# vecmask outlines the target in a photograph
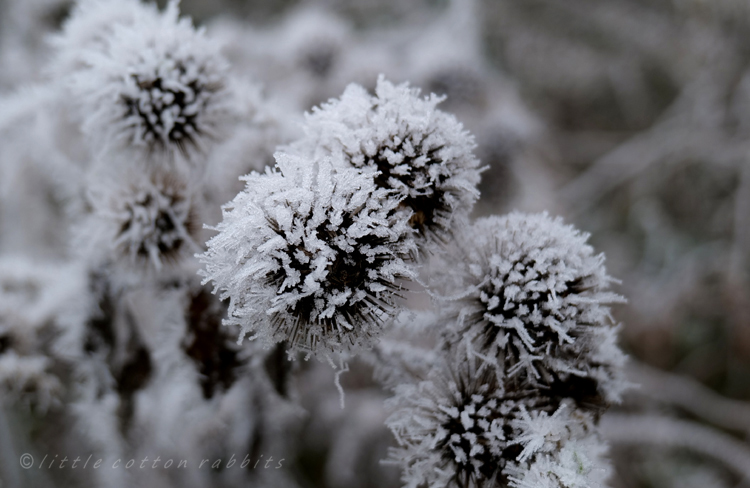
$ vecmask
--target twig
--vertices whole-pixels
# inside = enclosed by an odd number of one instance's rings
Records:
[[[691,413],[717,426],[733,430],[739,430],[750,437],[750,405],[722,397],[694,380],[686,377],[668,373],[638,363],[634,363],[630,365],[629,376],[634,383],[640,384],[642,392],[655,399],[678,406]]]
[[[616,444],[652,444],[669,447],[685,448],[718,460],[741,476],[744,482],[743,486],[750,484],[750,447],[728,435],[705,426],[686,421],[651,415],[608,414],[603,417],[600,425],[605,438]]]

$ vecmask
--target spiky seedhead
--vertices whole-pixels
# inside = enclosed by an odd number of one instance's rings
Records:
[[[402,466],[405,486],[409,488],[428,486],[432,488],[532,488],[528,480],[545,478],[545,487],[565,488],[603,487],[610,470],[606,457],[606,446],[599,438],[594,415],[575,406],[575,402],[569,399],[560,400],[546,397],[544,391],[531,388],[519,391],[515,382],[502,380],[482,362],[477,366],[456,350],[445,350],[424,380],[397,385],[388,405],[394,410],[386,423],[395,436],[399,447],[390,450],[389,462]],[[549,471],[539,472],[545,466]]]
[[[194,242],[193,238],[196,228],[188,196],[178,188],[166,186],[155,186],[150,188],[134,189],[131,199],[124,202],[123,219],[116,241],[117,248],[132,259],[149,260],[157,269],[163,261],[176,259],[182,250]]]
[[[211,100],[223,87],[223,83],[217,79],[212,80],[204,76],[205,68],[195,66],[181,60],[176,60],[167,55],[158,69],[132,74],[122,96],[122,102],[126,108],[125,118],[134,132],[133,141],[155,148],[167,148],[172,147],[184,152],[191,148],[199,148],[199,138],[210,135],[212,128],[205,127],[201,118],[210,106]]]
[[[403,467],[403,479],[407,487],[428,486],[439,488],[448,487],[492,487],[500,478],[504,452],[507,447],[508,424],[515,402],[504,398],[504,391],[493,373],[478,371],[465,361],[458,361],[446,354],[432,369],[427,378],[415,384],[405,383],[394,387],[395,395],[389,402],[393,412],[386,422],[400,446],[390,451],[390,461]]]
[[[599,404],[617,400],[624,386],[621,369],[624,357],[616,344],[616,329],[612,323],[608,304],[622,302],[623,298],[607,290],[612,279],[606,274],[603,255],[597,255],[587,243],[588,235],[545,214],[528,215],[515,212],[505,216],[480,219],[460,239],[462,271],[457,289],[463,298],[447,305],[456,322],[453,341],[466,341],[484,357],[495,358],[502,371],[519,381],[548,389],[551,396],[579,396],[582,403]]]
[[[105,259],[119,265],[130,273],[160,271],[164,265],[176,265],[198,250],[199,217],[188,185],[172,174],[156,173],[150,176],[132,174],[117,181],[100,182],[89,191],[90,204],[93,210],[88,226],[89,234],[94,237],[91,244],[108,254]]]
[[[84,45],[77,59],[80,64],[70,75],[72,90],[80,108],[83,128],[97,149],[139,149],[153,160],[159,160],[155,156],[166,154],[172,156],[179,154],[189,158],[205,150],[209,142],[220,138],[231,114],[230,97],[226,77],[227,65],[219,51],[219,47],[206,38],[202,30],[195,31],[189,19],[180,19],[177,2],[171,1],[164,13],[140,5],[136,21],[118,22],[98,32],[99,40]]]
[[[397,312],[401,280],[412,277],[413,271],[406,261],[413,250],[413,240],[407,223],[409,214],[399,210],[399,199],[386,190],[377,188],[372,175],[353,168],[334,168],[328,160],[307,160],[280,153],[276,156],[279,169],[246,176],[247,188],[225,207],[223,220],[216,229],[220,233],[208,242],[208,251],[199,257],[206,266],[204,282],[213,281],[222,299],[230,298],[229,322],[240,324],[245,332],[254,332],[268,344],[288,340],[290,350],[324,354],[370,346],[380,331],[382,323]]]
[[[410,88],[408,84],[394,85],[380,76],[374,96],[358,85],[349,85],[340,99],[331,100],[307,116],[305,138],[293,146],[303,153],[328,155],[338,164],[377,171],[376,183],[379,187],[395,191],[402,197],[401,205],[413,211],[409,224],[428,242],[443,241],[470,212],[478,196],[476,188],[480,178],[479,162],[472,153],[475,146],[474,139],[452,115],[440,111],[435,107],[443,99],[434,95],[420,99],[418,89]]]

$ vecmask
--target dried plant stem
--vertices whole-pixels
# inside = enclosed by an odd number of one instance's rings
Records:
[[[651,415],[608,414],[603,417],[600,425],[605,438],[616,444],[649,444],[667,447],[685,448],[712,458],[722,463],[743,478],[744,486],[750,485],[750,446],[726,434],[705,426],[692,422]]]
[[[639,363],[635,363],[630,366],[629,376],[634,382],[639,384],[643,393],[655,399],[680,407],[697,416],[711,423],[724,428],[741,431],[750,437],[750,406],[743,402],[735,401],[722,397],[695,381],[687,377],[666,373]]]

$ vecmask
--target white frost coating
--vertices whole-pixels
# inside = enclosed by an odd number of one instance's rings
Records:
[[[459,239],[459,246],[463,253],[456,288],[451,294],[463,297],[445,305],[457,322],[454,341],[463,341],[484,357],[496,358],[502,371],[532,385],[545,385],[574,376],[590,378],[596,381],[599,392],[609,402],[619,401],[621,392],[627,387],[622,369],[625,357],[616,343],[617,329],[612,322],[608,305],[625,301],[622,297],[607,290],[612,279],[606,274],[603,255],[595,255],[592,247],[586,243],[588,236],[559,219],[550,218],[546,213],[530,215],[515,212],[504,216],[479,219]]]
[[[158,15],[156,4],[146,4],[138,0],[80,0],[74,3],[70,15],[63,24],[60,32],[51,36],[50,40],[52,45],[57,51],[57,56],[51,60],[51,66],[49,70],[53,75],[65,76],[79,69],[87,69],[85,58],[87,51],[94,50],[106,51],[109,37],[113,34],[115,25],[128,26],[132,27]]]
[[[180,19],[176,0],[170,2],[162,14],[156,8],[128,0],[120,7],[116,1],[88,1],[76,9],[63,34],[57,41],[60,51],[60,76],[66,75],[72,94],[78,102],[83,130],[96,150],[138,148],[147,156],[157,153],[191,156],[205,151],[207,143],[222,136],[231,111],[229,94],[225,86],[227,65],[219,52],[219,46],[207,39],[202,30],[195,30],[188,18]]]
[[[205,265],[204,282],[213,281],[221,299],[231,299],[227,322],[242,325],[243,333],[254,332],[268,345],[287,340],[292,350],[323,354],[371,346],[384,321],[398,313],[399,281],[412,277],[415,273],[406,261],[415,248],[408,223],[409,213],[399,210],[399,199],[388,190],[376,188],[372,175],[353,168],[334,168],[327,159],[308,160],[277,152],[278,169],[246,176],[247,188],[223,208],[223,221],[215,228],[220,233],[207,242],[208,250],[200,258]]]
[[[400,447],[391,449],[388,461],[403,468],[402,480],[406,488],[429,486],[433,488],[485,488],[507,486],[514,488],[603,488],[612,470],[606,456],[607,446],[600,438],[592,414],[578,409],[572,400],[564,400],[550,416],[551,407],[538,391],[520,392],[507,390],[488,367],[478,370],[458,356],[447,356],[431,370],[426,380],[414,383],[404,383],[394,388],[395,396],[388,401],[393,412],[386,422]]]
[[[515,402],[505,400],[494,373],[478,373],[465,362],[451,367],[443,360],[432,369],[426,380],[415,384],[405,383],[394,388],[395,396],[388,402],[394,413],[386,421],[400,446],[390,450],[389,461],[403,467],[402,480],[407,488],[426,486],[437,488],[460,486],[492,486],[491,481],[496,480],[503,463],[503,450],[507,444],[503,430]]]
[[[76,264],[63,265],[53,262],[35,262],[22,256],[8,256],[0,258],[0,391],[5,399],[22,399],[43,410],[58,402],[64,393],[60,363],[70,363],[80,359],[80,351],[77,346],[81,341],[83,334],[81,323],[91,307],[83,269]]]
[[[562,439],[556,444],[556,448],[548,452],[538,454],[533,462],[526,464],[519,464],[511,465],[507,468],[510,488],[603,488],[608,486],[607,480],[611,474],[612,469],[607,460],[607,448],[597,435],[591,434],[580,439],[568,437]]]
[[[403,198],[402,205],[414,211],[409,224],[429,242],[442,241],[467,217],[479,195],[476,188],[480,178],[479,162],[472,153],[475,146],[474,139],[453,116],[435,108],[443,99],[434,95],[424,98],[419,98],[419,90],[405,84],[394,85],[380,76],[374,96],[357,84],[349,85],[340,99],[334,99],[307,114],[305,128],[306,136],[292,147],[303,154],[331,157],[336,165],[370,168],[381,173],[375,180],[379,187],[395,190]]]
[[[592,415],[575,409],[571,403],[565,401],[552,416],[545,412],[527,412],[523,407],[511,424],[515,432],[513,442],[523,445],[524,449],[515,462],[511,460],[504,470],[511,488],[602,488],[607,486],[607,481],[612,471],[607,455],[608,449],[606,444],[600,437]]]
[[[167,264],[177,264],[201,249],[196,240],[200,219],[188,185],[175,176],[159,174],[149,177],[130,172],[119,181],[97,180],[90,190],[88,196],[93,212],[79,230],[81,248],[85,258],[94,264],[98,260],[117,264],[125,274],[139,274],[142,278],[144,272],[159,271]]]
[[[612,323],[608,306],[623,299],[607,290],[612,279],[606,274],[602,257],[586,244],[588,236],[544,214],[532,215],[513,213],[505,216],[480,219],[457,238],[456,254],[437,255],[438,260],[450,258],[456,263],[437,263],[445,277],[449,299],[444,299],[443,342],[435,349],[441,353],[427,375],[401,361],[418,376],[399,375],[407,383],[396,386],[390,404],[394,412],[387,422],[400,447],[391,451],[390,461],[401,466],[406,488],[429,487],[592,488],[604,486],[611,470],[596,425],[597,416],[628,386],[623,377],[624,356],[616,344],[617,327]]]

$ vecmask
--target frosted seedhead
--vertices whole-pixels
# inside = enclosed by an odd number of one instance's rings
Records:
[[[100,252],[109,253],[105,260],[113,262],[128,272],[147,273],[161,270],[166,265],[176,265],[199,249],[197,243],[200,221],[190,189],[186,183],[173,175],[158,173],[150,177],[132,174],[121,181],[102,181],[89,192],[93,213],[83,232],[89,232],[91,239],[90,245],[98,247]]]
[[[401,205],[413,211],[409,224],[428,242],[443,241],[469,213],[478,197],[476,187],[479,181],[479,162],[472,153],[475,146],[474,139],[453,116],[435,108],[442,99],[433,95],[426,98],[420,98],[418,89],[410,88],[408,84],[394,85],[380,76],[374,97],[357,85],[350,85],[341,97],[324,104],[306,117],[306,138],[295,145],[296,149],[308,153],[327,154],[338,164],[377,171],[376,183],[379,187],[394,191],[402,198]]]
[[[159,182],[154,185],[140,188],[131,188],[132,192],[120,202],[120,227],[115,241],[118,251],[132,260],[148,261],[158,270],[164,261],[175,261],[189,247],[196,248],[194,238],[198,227],[187,190],[181,183],[168,180]]]
[[[515,401],[505,398],[505,393],[496,375],[486,368],[482,372],[457,356],[443,355],[423,381],[412,384],[407,383],[395,387],[395,395],[389,402],[393,412],[386,423],[396,437],[399,447],[390,451],[390,461],[403,467],[403,480],[407,486],[456,487],[489,487],[499,483],[505,450],[509,444],[505,435],[511,431],[506,426],[509,422]]]
[[[614,342],[615,330],[608,305],[624,301],[621,297],[607,290],[612,279],[606,274],[603,256],[594,254],[593,248],[586,243],[588,235],[545,214],[528,215],[516,212],[505,216],[480,219],[459,239],[463,262],[459,288],[462,298],[448,305],[457,323],[454,341],[469,341],[470,347],[486,357],[495,358],[503,371],[523,383],[529,383],[549,389],[551,395],[563,397],[577,395],[582,403],[595,407],[607,401],[617,401],[624,386],[621,369],[624,356]]]
[[[407,487],[457,488],[536,487],[530,480],[543,478],[550,488],[595,486],[602,487],[611,470],[606,455],[606,444],[600,439],[593,414],[577,408],[574,401],[568,399],[558,400],[546,397],[543,390],[531,388],[521,389],[509,378],[502,378],[484,364],[475,364],[457,351],[445,350],[424,380],[399,385],[394,390],[395,394],[388,402],[393,412],[386,422],[400,447],[390,450],[389,461],[403,468],[402,479]]]
[[[131,75],[121,102],[126,108],[125,117],[133,131],[133,141],[137,144],[143,144],[153,149],[173,148],[183,152],[199,147],[201,137],[209,136],[211,129],[204,125],[202,118],[211,101],[223,87],[222,81],[205,76],[205,68],[191,65],[189,60],[176,60],[167,55],[159,68],[153,70],[145,69]]]
[[[98,30],[95,38],[83,43],[76,58],[81,65],[70,74],[72,91],[79,104],[84,132],[89,136],[94,147],[100,150],[129,148],[138,150],[149,160],[158,162],[160,154],[170,157],[179,155],[191,159],[205,150],[210,142],[221,138],[231,111],[229,91],[226,87],[226,64],[219,51],[219,47],[206,38],[203,31],[195,30],[188,19],[179,19],[177,2],[172,1],[163,13],[137,4],[133,6],[137,15]],[[86,23],[73,17],[69,37],[75,33],[73,26]],[[97,9],[79,9],[80,15],[100,13]]]
[[[280,153],[276,157],[280,170],[246,176],[247,186],[235,199],[224,207],[224,219],[216,228],[220,233],[208,242],[208,251],[200,257],[206,268],[203,275],[214,283],[222,298],[230,298],[229,321],[241,325],[245,332],[254,332],[268,344],[287,340],[291,349],[314,353],[345,351],[370,346],[384,322],[397,313],[400,283],[414,274],[406,260],[414,248],[408,223],[409,214],[398,209],[399,201],[387,190],[377,188],[371,175],[352,168],[334,168],[327,159],[307,160]]]

